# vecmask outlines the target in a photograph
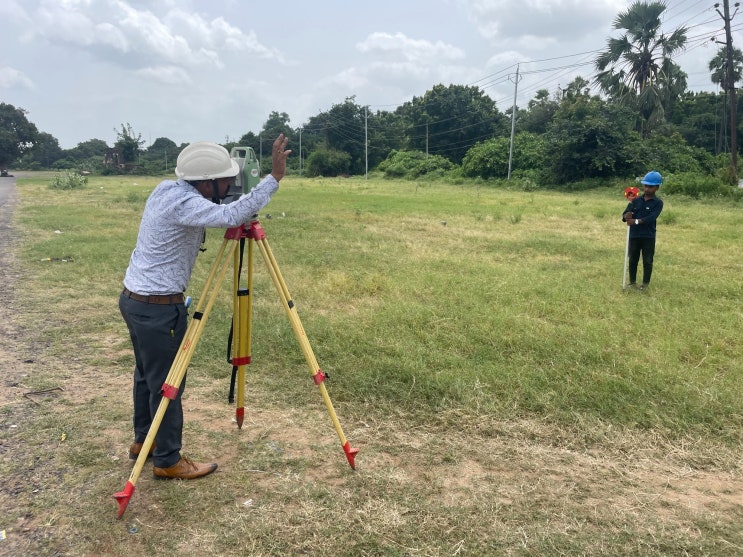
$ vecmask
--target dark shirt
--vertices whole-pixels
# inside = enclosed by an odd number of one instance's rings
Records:
[[[656,238],[656,221],[663,208],[663,201],[657,196],[647,200],[643,196],[639,196],[628,204],[622,215],[627,212],[633,212],[633,219],[640,219],[642,222],[638,225],[631,225],[629,237],[633,238]],[[623,215],[621,220],[625,221]]]

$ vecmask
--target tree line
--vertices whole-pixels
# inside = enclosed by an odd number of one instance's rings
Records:
[[[540,184],[562,184],[584,180],[633,177],[653,168],[666,174],[685,173],[714,176],[729,184],[737,183],[737,169],[730,166],[730,110],[743,107],[739,101],[731,108],[728,97],[743,71],[743,52],[732,48],[733,70],[730,74],[726,44],[709,63],[711,81],[724,86],[720,93],[695,93],[687,91],[686,75],[673,59],[686,44],[686,29],[682,26],[668,35],[660,31],[664,4],[660,2],[636,2],[615,17],[614,28],[622,34],[607,41],[607,48],[594,60],[595,74],[588,79],[577,77],[564,89],[553,91],[542,89],[522,108],[499,110],[495,102],[475,86],[439,84],[392,111],[372,111],[349,97],[294,128],[287,113],[272,111],[259,133],[249,132],[224,147],[248,146],[258,154],[269,154],[272,141],[281,132],[290,138],[295,155],[290,158],[290,172],[311,176],[361,175],[374,170],[390,177],[457,176],[487,179],[514,177]],[[0,102],[0,165],[32,169],[73,169],[99,173],[130,172],[159,174],[172,171],[181,148],[168,138],[158,138],[150,146],[127,124],[122,124],[113,147],[95,138],[63,151],[54,136],[37,130],[23,110]],[[262,157],[262,172],[270,172],[270,157]],[[743,135],[738,125],[735,138],[740,145]]]

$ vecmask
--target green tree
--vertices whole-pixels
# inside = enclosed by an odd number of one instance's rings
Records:
[[[724,93],[688,92],[683,95],[672,116],[670,122],[686,141],[688,145],[702,148],[714,155],[724,151],[730,129],[727,124],[727,104]]]
[[[613,29],[626,31],[618,38],[608,38],[607,49],[596,58],[595,65],[597,70],[596,81],[604,91],[614,99],[635,109],[639,116],[643,133],[648,133],[665,121],[665,114],[670,108],[672,103],[686,89],[686,76],[672,60],[672,56],[682,50],[686,43],[686,28],[680,27],[668,35],[661,31],[661,16],[667,7],[661,2],[637,2],[618,14],[613,24]]]
[[[728,49],[726,45],[720,48],[713,59],[709,62],[708,67],[711,73],[711,81],[725,89],[728,85],[728,78],[727,55]],[[733,48],[732,54],[733,66],[732,85],[740,81],[743,74],[743,52],[737,48]]]
[[[37,127],[26,118],[27,111],[5,103],[0,103],[0,167],[5,168],[33,147],[38,135]]]
[[[477,87],[473,86],[452,85],[446,86],[440,84],[435,86],[421,97],[416,97],[398,109],[399,113],[406,117],[409,125],[408,138],[409,148],[420,151],[444,156],[459,165],[467,151],[478,142],[498,136],[510,134],[510,120],[497,110],[495,102]]]
[[[233,144],[230,145],[229,148],[237,146],[244,147],[251,147],[257,155],[259,153],[260,139],[258,135],[251,131],[241,136],[239,140]]]
[[[743,72],[743,52],[737,48],[733,48],[732,53],[732,59],[733,63],[732,74],[729,79],[727,60],[728,51],[727,44],[721,48],[713,59],[709,62],[708,67],[711,73],[711,81],[716,84],[720,85],[723,90],[723,103],[721,127],[721,131],[718,144],[718,152],[729,152],[730,148],[728,142],[731,133],[728,117],[730,113],[730,99],[729,95],[731,90],[740,79]],[[736,144],[740,145],[740,137],[736,137]],[[739,99],[735,99],[737,104]]]
[[[508,169],[510,154],[510,137],[499,137],[478,144],[470,149],[465,156],[462,163],[462,174],[470,177],[493,178],[506,178],[508,174]],[[513,149],[512,170],[528,170],[539,171],[543,166],[543,146],[542,135],[522,131],[514,136]]]
[[[404,150],[407,145],[405,130],[406,126],[406,121],[401,115],[394,112],[384,111],[378,111],[373,114],[369,113],[367,130],[368,136],[368,161],[369,169],[375,168],[388,157],[391,152],[395,150]]]
[[[637,157],[641,159],[645,168],[662,168],[664,173],[674,174],[687,172],[709,174],[714,171],[715,164],[713,155],[702,148],[689,146],[679,132],[668,134],[654,134],[642,142],[642,150]]]
[[[343,103],[334,104],[329,110],[309,119],[307,125],[303,127],[303,143],[310,151],[321,149],[348,153],[350,159],[349,173],[353,174],[363,174],[365,170],[366,156],[365,131],[366,119],[368,115],[367,109],[357,104],[354,96],[345,99]]]
[[[180,150],[175,142],[168,138],[163,137],[159,137],[145,150],[149,153],[154,153],[161,156],[163,153],[167,153],[169,157],[171,156],[175,157]]]
[[[69,150],[65,150],[65,156],[77,160],[86,160],[94,158],[100,158],[101,162],[105,153],[109,148],[108,144],[103,140],[97,139],[91,139],[77,144],[77,146]]]
[[[581,97],[586,97],[590,95],[590,82],[581,76],[576,76],[563,91],[562,100],[568,100],[573,101]]]
[[[131,125],[128,123],[121,125],[121,131],[117,131],[117,140],[114,145],[115,148],[119,148],[122,153],[124,164],[137,164],[139,161],[139,155],[142,147],[147,141],[141,138],[141,134],[135,134]]]
[[[528,102],[527,109],[522,111],[517,111],[516,128],[519,131],[531,132],[539,134],[545,133],[548,125],[559,107],[559,101],[550,97],[548,90],[544,89],[539,89],[536,94],[535,97]]]
[[[310,176],[334,176],[345,175],[349,173],[351,162],[351,158],[348,153],[331,149],[320,148],[313,151],[307,159],[307,174]]]
[[[272,165],[271,152],[274,140],[282,133],[292,141],[292,146],[289,148],[294,148],[293,144],[294,132],[290,125],[290,119],[288,113],[282,112],[272,111],[264,124],[260,133],[259,140],[255,146],[241,142],[241,146],[252,146],[256,154],[261,160],[261,171],[265,173],[270,173]]]
[[[63,158],[63,151],[59,145],[58,140],[50,134],[43,132],[39,132],[32,148],[23,156],[22,161],[23,165],[27,168],[34,169],[45,169],[54,168],[56,162]]]
[[[640,138],[634,129],[634,115],[627,107],[614,103],[608,103],[600,98],[582,95],[574,99],[567,99],[563,101],[544,137],[544,151],[545,169],[549,179],[559,184],[591,178],[601,178],[633,176],[642,170],[642,161],[637,157],[641,151]]]
[[[171,139],[163,137],[159,137],[145,150],[141,153],[139,166],[141,171],[150,174],[171,173],[176,165],[177,157],[181,149]]]

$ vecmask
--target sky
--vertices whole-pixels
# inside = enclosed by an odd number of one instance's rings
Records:
[[[590,80],[594,72],[593,60],[619,32],[611,29],[615,18],[633,2],[624,0],[380,0],[366,2],[339,0],[265,2],[230,0],[1,0],[0,13],[0,101],[23,109],[39,130],[53,135],[66,150],[93,138],[113,145],[125,123],[148,144],[163,136],[179,144],[203,140],[224,143],[237,140],[247,132],[259,133],[272,111],[287,113],[294,129],[349,97],[371,111],[392,111],[438,84],[477,86],[504,112],[515,103],[524,108],[541,88],[554,94],[579,75]],[[718,92],[706,67],[720,46],[709,39],[725,41],[724,23],[712,0],[667,0],[663,28],[667,33],[686,25],[689,40],[686,52],[674,59],[688,75],[689,90]],[[737,46],[743,25],[743,12],[732,19],[733,41]]]

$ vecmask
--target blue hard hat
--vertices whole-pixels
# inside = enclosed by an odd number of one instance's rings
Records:
[[[660,173],[656,171],[651,171],[645,175],[645,177],[641,180],[641,184],[655,187],[659,187],[662,183],[663,179]]]

